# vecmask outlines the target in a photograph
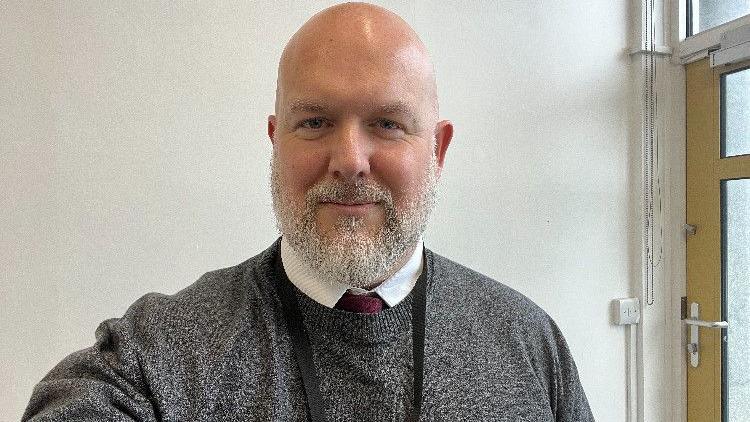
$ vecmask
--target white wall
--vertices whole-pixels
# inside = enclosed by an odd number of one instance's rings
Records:
[[[265,248],[276,237],[267,182],[270,146],[265,134],[265,118],[272,111],[276,63],[286,40],[308,16],[332,2],[325,1],[242,2],[221,4],[60,2],[56,4],[11,1],[0,8],[0,156],[0,269],[0,420],[18,420],[34,384],[66,354],[91,344],[99,321],[121,315],[136,298],[149,291],[175,292],[209,270],[237,263]],[[640,183],[640,140],[632,131],[633,74],[626,50],[629,40],[628,0],[518,2],[380,2],[410,21],[432,51],[438,73],[442,115],[453,120],[457,131],[448,154],[439,204],[426,237],[428,247],[519,289],[548,310],[566,334],[596,418],[602,421],[625,421],[625,330],[610,323],[609,300],[635,294],[640,285],[640,204],[636,188]]]

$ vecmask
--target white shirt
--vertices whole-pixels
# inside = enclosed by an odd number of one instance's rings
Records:
[[[348,289],[355,294],[375,293],[390,307],[394,307],[409,294],[423,270],[423,244],[421,236],[409,261],[392,276],[372,290],[366,290],[335,282],[331,283],[322,279],[311,267],[298,257],[286,240],[282,236],[281,249],[282,264],[289,280],[306,295],[322,305],[332,308]]]

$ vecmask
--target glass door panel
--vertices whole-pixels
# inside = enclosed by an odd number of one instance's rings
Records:
[[[750,421],[750,179],[738,179],[722,181],[722,230],[723,234],[722,257],[722,275],[724,287],[724,318],[731,323],[724,339],[723,359],[724,375],[724,410],[725,422],[741,422]]]
[[[750,154],[750,68],[723,74],[721,78],[721,129],[722,157],[727,157]]]
[[[695,25],[693,33],[704,31],[733,20],[750,13],[750,0],[687,0],[691,3],[691,7],[694,18]]]

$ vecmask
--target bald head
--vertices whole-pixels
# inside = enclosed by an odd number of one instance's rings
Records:
[[[419,85],[423,98],[414,99],[428,103],[431,113],[431,120],[437,119],[438,106],[434,70],[426,48],[412,28],[399,16],[383,8],[365,3],[345,3],[328,8],[314,15],[294,34],[283,51],[278,70],[276,109],[277,115],[283,113],[283,106],[291,100],[287,95],[298,88],[299,76],[326,79],[352,83],[375,84],[391,74],[400,74],[410,77],[408,83]],[[340,80],[343,77],[350,77],[349,81]]]

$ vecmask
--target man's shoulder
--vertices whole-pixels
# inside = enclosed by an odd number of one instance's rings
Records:
[[[125,315],[117,323],[130,325],[137,334],[158,331],[164,333],[183,332],[187,326],[194,333],[208,332],[218,327],[233,323],[246,314],[248,309],[255,308],[269,299],[267,274],[269,270],[268,266],[272,264],[276,243],[263,252],[236,265],[207,272],[190,285],[176,293],[169,295],[158,293],[147,293],[130,306]]]
[[[463,307],[474,307],[482,309],[484,313],[491,313],[496,311],[515,318],[532,319],[547,322],[550,318],[545,311],[525,295],[501,282],[429,250],[432,261],[432,268],[434,280],[437,284],[436,294],[443,295],[454,298],[462,303]]]
[[[460,361],[460,365],[448,365],[441,374],[451,381],[451,387],[455,389],[456,380],[470,379],[470,388],[491,391],[501,386],[497,394],[490,393],[490,397],[508,397],[510,392],[524,398],[517,403],[504,402],[499,406],[510,412],[530,411],[523,400],[531,400],[535,405],[551,410],[558,420],[574,421],[593,420],[579,380],[575,364],[563,335],[551,317],[529,298],[505,284],[439,255],[427,252],[428,266],[432,283],[428,304],[432,304],[432,339],[441,346],[434,352],[437,361],[450,363]],[[467,368],[481,368],[467,376]]]
[[[432,262],[433,279],[432,298],[435,302],[436,322],[450,328],[450,332],[464,332],[483,339],[482,343],[509,353],[521,353],[528,357],[534,364],[538,373],[551,373],[555,371],[550,365],[568,357],[569,353],[563,335],[549,314],[528,297],[505,284],[439,255],[433,253]]]

